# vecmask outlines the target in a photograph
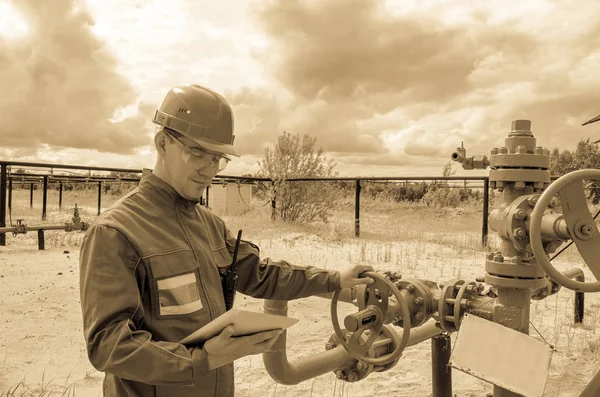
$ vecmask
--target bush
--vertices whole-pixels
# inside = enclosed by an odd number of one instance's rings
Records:
[[[456,207],[460,205],[461,201],[461,196],[460,189],[456,189],[447,187],[442,187],[440,188],[435,188],[428,191],[423,197],[423,201],[427,206],[439,208],[450,207]]]
[[[338,175],[334,171],[335,165],[332,160],[327,160],[323,155],[323,148],[315,149],[316,138],[306,134],[301,138],[298,134],[293,135],[284,131],[273,148],[267,147],[264,153],[264,159],[258,162],[260,168],[257,176],[262,177],[268,177],[274,181],[269,187],[271,196],[276,199],[276,217],[284,222],[291,221],[310,222],[318,219],[325,221],[333,208],[337,189],[330,183],[324,183],[312,181],[291,182],[287,179],[299,178],[334,177]]]

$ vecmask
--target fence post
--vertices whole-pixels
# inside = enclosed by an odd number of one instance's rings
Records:
[[[44,231],[43,229],[39,229],[37,233],[38,233],[38,249],[41,250],[45,250],[45,240]]]
[[[30,183],[30,208],[34,207],[33,206],[33,192],[34,188],[33,190],[34,183]]]
[[[43,200],[42,217],[42,221],[46,221],[47,207],[47,194],[48,180],[48,176],[44,174],[43,181]]]
[[[360,237],[360,194],[361,190],[360,179],[356,179],[355,196],[355,237]]]
[[[482,246],[485,247],[487,246],[488,234],[488,224],[489,202],[489,179],[487,176],[484,180],[483,204],[482,234]]]
[[[63,187],[63,183],[61,182],[59,182],[59,212],[62,208],[62,199]]]
[[[8,208],[10,214],[12,210],[12,176],[9,180],[8,178]]]
[[[0,227],[6,227],[6,194],[7,172],[7,164],[1,164],[0,167]],[[0,246],[5,246],[6,242],[5,238],[6,234],[4,233],[0,233]]]
[[[102,181],[98,181],[98,203],[97,214],[99,217],[101,210],[101,199]]]
[[[276,198],[275,181],[272,181],[272,186],[273,190],[271,200],[271,218],[273,222],[276,218]]]

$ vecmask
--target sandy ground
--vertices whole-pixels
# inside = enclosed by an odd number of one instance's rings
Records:
[[[100,396],[103,374],[95,370],[88,361],[83,342],[78,283],[78,247],[69,244],[39,252],[34,242],[21,236],[7,236],[7,246],[0,249],[0,396],[5,396],[9,390],[18,386],[17,395],[28,388],[33,396],[59,395]],[[470,280],[483,275],[484,252],[435,244],[410,241],[381,243],[353,240],[342,243],[326,242],[315,236],[287,233],[253,239],[261,247],[263,256],[286,260],[301,265],[315,265],[331,269],[340,269],[352,263],[369,263],[377,269],[400,271],[406,278],[415,277],[443,281],[458,277]],[[294,386],[277,385],[266,372],[260,356],[247,357],[236,362],[236,395],[245,397],[264,396],[370,396],[374,395],[431,396],[431,347],[429,341],[406,349],[398,365],[386,372],[373,374],[358,383],[343,383],[330,373]],[[532,323],[541,336],[532,329],[531,334],[556,346],[549,372],[544,396],[577,396],[598,368],[600,353],[600,335],[596,335],[600,294],[586,296],[586,318],[584,326],[572,326],[572,292],[563,289],[556,295],[532,304]],[[329,300],[313,297],[289,303],[289,315],[301,320],[288,332],[288,358],[292,360],[322,351],[333,332],[329,315]],[[484,396],[493,389],[490,384],[455,370],[453,374],[453,389],[457,396]],[[238,295],[235,306],[258,311],[262,310],[262,301]],[[340,316],[353,311],[350,305],[342,304]],[[586,268],[586,275],[590,280],[591,275]]]

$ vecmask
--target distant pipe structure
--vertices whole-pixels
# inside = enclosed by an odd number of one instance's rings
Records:
[[[5,210],[0,210],[0,227],[6,227],[6,205],[8,197],[12,194],[12,185],[8,195],[6,181],[10,180],[15,184],[29,184],[30,190],[30,208],[33,207],[33,198],[34,184],[43,183],[42,200],[42,220],[45,220],[47,209],[47,189],[50,184],[59,184],[59,208],[62,208],[62,183],[98,183],[97,210],[97,215],[101,213],[102,193],[103,183],[122,182],[139,182],[140,177],[116,177],[91,175],[91,171],[101,171],[134,174],[141,174],[142,169],[134,169],[57,164],[8,161],[0,161],[0,207]],[[483,182],[483,203],[481,240],[484,247],[487,241],[488,227],[488,176],[460,177],[357,177],[319,178],[291,178],[284,181],[289,182],[300,182],[321,181],[325,182],[350,181],[356,183],[355,200],[354,237],[360,237],[360,199],[362,187],[361,182],[402,181],[479,181]],[[231,176],[227,175],[217,175],[214,181],[238,181],[242,183],[261,182],[274,182],[271,178]],[[12,167],[25,167],[49,169],[51,174],[14,172],[10,171]],[[54,170],[73,170],[71,169],[88,171],[89,176],[79,175],[68,175],[56,174]],[[276,218],[277,201],[275,195],[271,199],[272,220]],[[5,235],[0,232],[0,246],[6,245]],[[209,188],[205,191],[206,197],[202,204],[208,205]]]
[[[63,224],[49,224],[30,226],[23,222],[25,219],[16,219],[16,225],[8,227],[0,227],[0,235],[4,236],[7,233],[12,233],[14,237],[19,234],[26,234],[29,232],[37,231],[38,237],[38,250],[45,250],[45,240],[44,231],[53,230],[63,230],[67,232],[78,231],[86,231],[89,225],[86,223],[81,221],[77,204],[75,204],[73,217],[71,222],[67,222]]]

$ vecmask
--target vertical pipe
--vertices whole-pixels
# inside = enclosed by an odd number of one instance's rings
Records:
[[[441,334],[431,338],[432,356],[432,397],[452,397],[452,379],[451,368],[448,364],[450,359],[451,349],[451,340],[449,335]]]
[[[574,320],[575,324],[579,324],[583,323],[584,313],[584,293],[580,292],[575,292],[574,311]]]
[[[482,231],[482,246],[485,247],[487,246],[488,234],[488,224],[489,202],[489,179],[487,176],[484,180],[483,198]]]
[[[63,183],[61,182],[59,182],[59,212],[62,208],[62,199],[63,187]]]
[[[39,229],[37,233],[38,235],[38,249],[40,250],[44,250],[45,248],[45,244],[44,231],[43,229]]]
[[[6,194],[7,172],[7,164],[1,164],[0,167],[0,227],[6,227]],[[5,233],[0,233],[0,246],[6,246]]]
[[[574,323],[582,323],[584,316],[584,293],[580,292],[575,292],[574,309]],[[574,279],[579,282],[585,282],[585,276],[581,268],[573,268],[565,271],[561,274],[571,279]]]
[[[355,237],[360,237],[360,192],[361,190],[360,179],[356,179],[355,184],[356,182],[355,191]]]
[[[33,195],[34,185],[32,182],[30,185],[30,208],[34,207],[33,206]]]
[[[43,197],[42,216],[42,221],[46,221],[47,207],[47,193],[48,181],[48,177],[46,174],[43,178]]]
[[[206,191],[206,207],[209,207],[209,196],[210,186],[211,185],[207,186]]]
[[[8,178],[8,209],[10,215],[12,212],[12,176],[9,180]]]
[[[275,181],[272,181],[272,188],[271,207],[271,218],[273,222],[276,218],[276,198]]]
[[[99,217],[101,210],[101,199],[102,181],[98,181],[98,203],[97,214]]]

